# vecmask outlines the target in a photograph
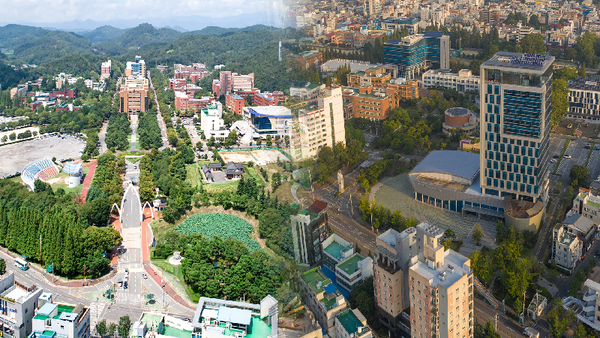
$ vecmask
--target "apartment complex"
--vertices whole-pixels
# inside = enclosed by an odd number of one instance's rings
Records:
[[[590,219],[580,214],[570,214],[563,222],[556,225],[553,231],[553,243],[552,258],[556,264],[568,270],[572,270],[581,259],[591,248],[595,241],[598,230],[598,223],[595,223]]]
[[[537,230],[541,221],[541,212],[547,199],[548,183],[548,154],[551,112],[550,102],[551,98],[552,68],[554,57],[546,55],[535,55],[518,53],[498,52],[492,58],[481,65],[481,89],[480,93],[481,111],[481,147],[483,151],[480,160],[482,193],[505,198],[505,211],[506,224],[522,229]],[[529,206],[516,201],[530,202]]]
[[[100,81],[102,81],[105,79],[110,78],[112,69],[112,65],[111,60],[107,60],[109,61],[104,62],[101,64],[101,68]]]
[[[420,337],[472,337],[473,333],[473,275],[470,265],[470,260],[450,249],[445,250],[440,241],[443,235],[443,230],[426,223],[421,223],[416,228],[416,235],[418,250],[418,255],[412,257],[409,263],[409,281],[411,337],[415,338]]]
[[[365,0],[364,3],[364,16],[367,18],[372,18],[381,15],[382,11],[382,1],[380,0]]]
[[[320,264],[323,258],[321,243],[330,236],[330,231],[327,222],[328,218],[326,209],[328,204],[324,202],[316,200],[310,207],[299,212],[295,215],[291,215],[290,219],[292,230],[292,236],[294,248],[294,256],[297,262],[302,264],[313,265]]]
[[[568,81],[567,86],[569,90],[569,94],[568,98],[569,104],[568,116],[574,118],[581,119],[587,122],[600,123],[600,83],[597,78],[578,77]]]
[[[120,86],[120,112],[125,113],[129,115],[147,111],[149,107],[148,96],[148,80],[143,77],[130,77],[124,79],[124,83]]]
[[[435,88],[452,89],[464,94],[466,92],[479,94],[480,88],[480,77],[473,75],[471,71],[467,69],[463,69],[456,73],[452,73],[448,71],[438,70],[429,70],[422,75],[422,79],[423,87],[428,88]]]
[[[303,159],[316,156],[319,150],[326,146],[333,148],[338,143],[343,143],[345,146],[345,133],[342,90],[338,87],[336,88],[327,88],[318,98],[317,103],[308,103],[297,111],[297,121],[294,122],[293,147],[290,151],[292,156],[297,159]]]
[[[28,338],[56,338],[60,337],[69,338],[86,338],[90,337],[90,309],[80,304],[73,306],[65,304],[46,302],[36,313],[33,322],[33,332]]]
[[[380,315],[380,323],[389,330],[392,336],[399,336],[400,332],[410,332],[409,327],[410,323],[407,318],[402,319],[403,310],[410,306],[410,301],[408,281],[408,265],[410,258],[417,254],[416,232],[416,228],[409,228],[400,233],[391,229],[380,235],[376,239],[376,249],[374,257],[375,262],[374,269],[374,282],[376,306]]]
[[[13,272],[7,272],[0,281],[0,324],[3,324],[0,328],[0,336],[19,338],[28,337],[32,331],[32,322],[35,315],[35,310],[38,306],[38,300],[43,291],[34,285],[27,287],[22,284],[15,281]]]
[[[424,34],[416,34],[410,35],[401,39],[391,39],[384,44],[384,58],[385,62],[397,65],[399,76],[404,77],[410,80],[417,78],[420,73],[429,68],[450,69],[450,41],[448,36],[440,32],[427,32]]]
[[[125,77],[131,77],[140,76],[145,77],[146,75],[146,68],[145,61],[141,59],[140,55],[135,57],[135,62],[128,61],[126,65],[125,73]]]
[[[213,94],[218,97],[223,96],[227,94],[232,92],[243,91],[251,91],[254,87],[254,74],[241,75],[237,73],[229,71],[221,71],[220,73],[219,80],[213,80],[212,88]]]
[[[337,289],[330,279],[325,276],[318,266],[300,275],[300,294],[304,303],[313,313],[316,320],[325,332],[334,334],[335,329],[335,322],[336,316],[347,309],[346,299]]]

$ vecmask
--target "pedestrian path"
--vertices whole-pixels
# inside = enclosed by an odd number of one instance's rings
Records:
[[[92,333],[96,331],[96,327],[99,318],[102,318],[102,314],[107,306],[107,303],[101,302],[92,302],[89,307],[90,311],[90,333]]]
[[[81,195],[83,201],[85,202],[85,200],[93,178],[97,164],[97,160],[92,160],[89,164],[84,166],[89,167],[89,170],[87,174],[86,174],[84,178],[83,187]]]

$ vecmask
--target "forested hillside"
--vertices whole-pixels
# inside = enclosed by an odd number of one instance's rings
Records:
[[[96,28],[95,30],[89,32],[85,32],[80,34],[91,41],[91,43],[96,44],[100,42],[106,41],[120,36],[126,33],[128,29],[122,29],[114,27],[107,25]]]
[[[172,29],[164,28],[157,29],[149,24],[142,24],[127,31],[123,34],[110,40],[99,43],[95,47],[98,51],[113,55],[117,55],[125,53],[129,50],[135,50],[139,47],[151,44],[170,42],[180,37],[183,34]]]
[[[14,24],[4,26],[0,27],[0,48],[5,49],[13,49],[19,46],[32,41],[36,39],[49,33],[49,31],[42,28],[36,27],[18,25]]]
[[[52,61],[66,55],[79,54],[91,54],[91,44],[89,40],[81,36],[75,34],[61,31],[52,31],[30,42],[21,45],[14,49],[14,57],[28,63],[37,64],[41,64]]]

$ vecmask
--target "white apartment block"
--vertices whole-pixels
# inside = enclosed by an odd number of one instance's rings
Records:
[[[32,331],[32,321],[38,304],[38,300],[43,291],[33,286],[27,287],[15,281],[13,272],[7,272],[0,281],[0,336],[10,338],[20,338],[29,336]]]
[[[85,338],[90,338],[90,313],[89,309],[81,304],[75,306],[46,302],[43,306],[38,309],[33,320],[33,332],[29,338]]]
[[[574,214],[579,214],[591,220],[596,224],[600,224],[600,196],[594,195],[590,189],[580,188],[578,194],[573,201],[573,206],[571,210]]]
[[[469,259],[451,249],[445,250],[440,241],[443,236],[443,230],[426,223],[422,223],[417,226],[417,236],[418,255],[411,258],[409,270],[411,338],[429,337],[433,335],[437,337],[473,337],[473,277]]]
[[[580,77],[575,78],[577,79],[569,80],[567,85],[569,90],[569,106],[568,116],[574,118],[580,119],[592,123],[600,123],[600,81],[594,78]]]
[[[319,96],[317,104],[310,104],[306,106],[298,111],[297,126],[294,130],[295,135],[292,140],[295,146],[292,156],[297,159],[303,159],[313,157],[317,154],[320,149],[326,146],[333,148],[338,143],[343,143],[345,146],[345,134],[342,91],[340,87],[325,90],[323,94]]]
[[[583,242],[579,239],[577,235],[571,232],[560,223],[555,226],[553,233],[553,252],[552,254],[554,262],[559,266],[569,270],[574,269],[577,263],[581,259],[582,253]]]
[[[470,92],[475,93],[479,93],[480,87],[480,77],[473,75],[471,71],[467,69],[462,69],[457,73],[453,73],[445,71],[435,70],[429,70],[422,75],[422,79],[423,87],[428,88],[440,88],[456,90],[461,93]]]
[[[336,281],[339,286],[349,292],[357,285],[361,284],[367,278],[373,276],[373,260],[369,257],[364,257],[358,253],[356,253],[342,261],[335,266]]]

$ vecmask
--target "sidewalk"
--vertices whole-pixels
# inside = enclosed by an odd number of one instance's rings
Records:
[[[161,276],[158,275],[155,270],[151,268],[149,263],[144,263],[144,267],[146,271],[148,276],[152,278],[158,285],[162,287],[167,295],[181,305],[185,307],[195,311],[197,307],[190,306],[186,301],[182,299],[179,295],[166,281],[162,280]]]
[[[97,160],[94,159],[87,165],[84,166],[89,168],[89,172],[85,175],[83,185],[83,189],[81,194],[83,202],[84,200],[84,203],[93,178],[97,164]]]

